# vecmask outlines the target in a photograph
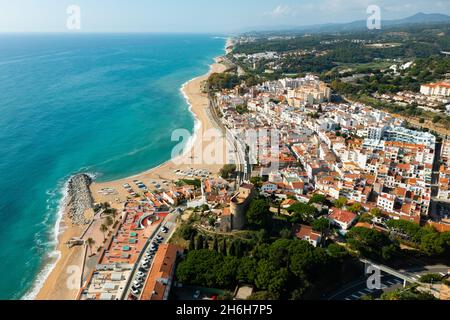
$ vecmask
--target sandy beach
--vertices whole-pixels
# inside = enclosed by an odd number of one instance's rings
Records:
[[[206,170],[214,174],[218,173],[223,164],[209,164],[203,160],[202,154],[209,144],[203,144],[203,133],[216,127],[208,109],[209,105],[207,95],[202,92],[202,85],[211,73],[218,73],[226,71],[226,67],[218,57],[208,73],[200,77],[193,79],[184,85],[182,89],[189,103],[197,121],[196,127],[197,131],[190,150],[158,167],[134,176],[115,181],[100,183],[92,183],[91,192],[95,202],[109,202],[118,209],[122,209],[121,205],[127,198],[128,194],[122,186],[126,183],[132,184],[133,180],[141,180],[150,187],[150,181],[157,181],[158,183],[175,181],[181,179],[173,171],[180,170],[189,170],[190,168]],[[84,246],[70,248],[66,245],[67,241],[74,237],[79,237],[85,228],[78,226],[74,226],[65,213],[62,219],[60,230],[65,230],[59,234],[58,250],[60,253],[60,257],[55,266],[46,280],[36,297],[37,300],[72,300],[76,298],[79,289],[70,289],[68,283],[73,282],[74,276],[72,270],[82,267],[85,250]],[[102,244],[102,236],[98,229],[102,219],[97,218],[87,232],[83,239],[92,238],[96,241],[93,252]],[[106,188],[117,190],[115,194],[106,195],[100,192]]]
[[[202,86],[211,73],[220,73],[226,71],[226,66],[220,62],[220,58],[217,58],[215,63],[211,66],[210,72],[200,77],[193,79],[184,85],[182,89],[191,106],[191,110],[194,114],[197,120],[197,131],[191,144],[192,148],[183,154],[182,156],[176,157],[159,166],[148,171],[134,176],[110,182],[102,183],[93,183],[91,187],[93,196],[96,202],[103,202],[107,201],[112,202],[124,201],[129,195],[122,186],[126,183],[133,185],[133,180],[140,180],[150,187],[151,185],[150,181],[155,181],[159,183],[163,181],[176,181],[182,178],[173,171],[180,170],[199,169],[206,170],[213,173],[218,173],[223,166],[223,163],[217,164],[209,164],[202,155],[206,152],[206,148],[212,143],[203,141],[203,135],[213,129],[217,129],[209,111],[209,103],[207,95],[202,92]],[[119,194],[104,196],[98,192],[105,188],[114,188]]]

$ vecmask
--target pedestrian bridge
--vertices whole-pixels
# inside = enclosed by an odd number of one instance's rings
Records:
[[[414,284],[419,282],[418,280],[408,275],[402,273],[396,270],[381,264],[376,263],[372,261],[365,259],[360,259],[360,261],[366,265],[370,265],[386,273],[396,277],[403,280],[404,282],[404,287],[406,287],[407,283],[411,283]]]

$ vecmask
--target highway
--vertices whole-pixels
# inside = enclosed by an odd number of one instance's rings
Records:
[[[327,300],[360,300],[365,295],[371,294],[377,296],[384,292],[390,292],[398,288],[402,288],[404,284],[404,280],[393,275],[383,273],[381,281],[382,285],[381,290],[372,290],[367,288],[367,278],[363,276],[360,278],[345,286],[327,298]],[[443,265],[431,265],[433,266],[413,267],[396,271],[407,277],[415,281],[413,282],[418,282],[422,275],[434,273],[442,276],[445,276],[449,270],[449,266]]]

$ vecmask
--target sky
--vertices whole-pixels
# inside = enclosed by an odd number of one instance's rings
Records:
[[[236,33],[262,27],[267,28],[281,26],[301,26],[326,23],[347,22],[365,19],[369,16],[366,12],[368,5],[379,5],[382,19],[394,19],[407,17],[419,12],[450,14],[450,0],[0,0],[0,32],[181,32],[204,33]],[[80,29],[67,29],[68,16],[67,8],[75,4],[80,10]]]

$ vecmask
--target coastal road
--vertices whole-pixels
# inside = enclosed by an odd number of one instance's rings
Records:
[[[360,300],[364,296],[369,294],[379,296],[384,292],[390,292],[403,287],[403,280],[397,277],[383,273],[381,281],[382,285],[381,290],[372,290],[367,287],[367,277],[362,277],[347,285],[327,298],[327,300]],[[440,274],[441,276],[445,276],[449,270],[449,266],[443,265],[434,265],[430,266],[425,266],[415,267],[399,270],[397,271],[417,281],[424,275],[433,273],[434,274]]]
[[[140,267],[142,266],[145,254],[149,251],[150,244],[155,241],[158,235],[163,238],[161,244],[167,243],[173,235],[176,229],[176,220],[178,216],[177,210],[173,210],[161,223],[159,227],[155,231],[153,235],[149,238],[138,259],[136,262],[132,272],[129,277],[128,282],[126,286],[125,293],[122,298],[126,300],[130,296],[132,284],[136,278],[138,272]],[[145,284],[148,276],[153,266],[153,258],[150,262],[151,264],[149,269],[144,278],[143,284]],[[169,230],[167,234],[162,233],[160,230],[163,226],[167,227]]]
[[[360,300],[363,296],[370,295],[379,296],[383,293],[392,291],[398,288],[403,287],[403,280],[394,277],[389,275],[382,275],[381,284],[381,290],[369,289],[367,285],[367,278],[363,277],[355,281],[350,284],[345,286],[337,292],[326,300]]]
[[[209,111],[208,113],[212,119],[216,123],[216,127],[221,130],[226,140],[226,155],[224,160],[224,164],[232,163],[233,160],[235,165],[236,163],[237,171],[241,173],[239,180],[239,184],[246,179],[249,173],[249,164],[246,160],[246,148],[245,143],[223,124],[218,114],[219,110],[216,99],[212,94],[208,94],[209,106]]]

